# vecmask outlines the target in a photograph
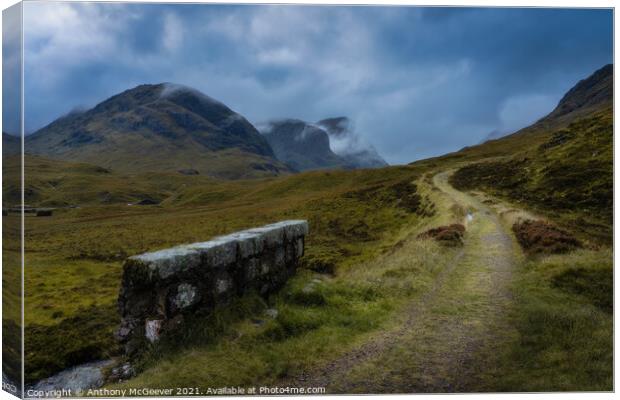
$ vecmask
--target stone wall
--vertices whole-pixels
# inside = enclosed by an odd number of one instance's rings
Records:
[[[122,282],[118,302],[121,319],[121,325],[117,332],[117,339],[124,344],[126,354],[132,356],[149,342],[153,343],[182,323],[184,314],[212,310],[216,305],[224,304],[236,296],[240,296],[251,290],[266,295],[280,288],[295,271],[299,258],[303,256],[305,236],[308,232],[308,222],[300,220],[290,220],[247,230],[216,238],[210,241],[184,245],[131,257],[124,264]]]

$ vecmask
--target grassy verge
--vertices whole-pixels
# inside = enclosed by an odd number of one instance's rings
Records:
[[[421,324],[404,336],[401,343],[370,362],[358,366],[341,381],[343,391],[386,393],[420,391],[492,392],[551,391],[609,391],[613,389],[613,259],[611,249],[581,249],[558,255],[524,256],[515,242],[515,266],[508,286],[510,302],[497,321],[493,321],[484,311],[497,301],[487,293],[481,293],[488,284],[488,271],[482,273],[491,263],[482,261],[479,257],[493,257],[494,248],[476,249],[476,243],[470,241],[466,248],[470,251],[445,286],[446,295],[433,302],[433,311],[418,318]],[[475,365],[476,374],[467,378],[466,368],[453,368],[456,361],[447,357],[458,350],[460,338],[469,335],[483,339],[481,349],[473,341],[459,357],[460,362]],[[527,211],[501,214],[505,231],[509,233],[516,214],[532,217]],[[498,210],[507,210],[506,205],[484,196],[483,201]],[[484,326],[490,326],[491,330],[475,333]],[[446,213],[446,205],[437,204]],[[507,256],[503,250],[497,256]],[[454,386],[450,383],[457,383],[464,386]]]
[[[613,323],[612,304],[613,300],[612,255],[610,250],[580,250],[573,253],[531,259],[522,266],[517,275],[514,286],[516,304],[513,316],[520,338],[504,353],[497,381],[487,383],[487,389],[503,391],[609,391],[613,389]]]

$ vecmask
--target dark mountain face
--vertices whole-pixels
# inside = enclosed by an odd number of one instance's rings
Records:
[[[567,114],[580,110],[585,110],[589,108],[598,106],[602,104],[610,102],[613,98],[613,64],[608,64],[595,72],[587,78],[579,82],[571,89],[566,93],[557,106],[547,118],[559,118]]]
[[[281,161],[300,171],[329,168],[345,168],[344,162],[330,149],[330,144],[328,134],[320,128],[300,120],[291,119],[272,121],[265,125],[261,131],[273,149],[277,158]]]
[[[346,117],[338,117],[334,118],[330,118],[319,121],[317,125],[321,127],[328,133],[332,150],[344,160],[345,164],[355,168],[380,168],[388,165],[372,145],[366,142],[359,136],[355,133],[352,122]]]
[[[288,164],[301,171],[305,170],[331,168],[342,168],[349,169],[382,167],[387,165],[372,146],[363,142],[353,131],[350,120],[345,117],[336,117],[322,120],[315,124],[293,119],[289,119],[269,122],[262,130],[279,160]]]
[[[28,152],[57,158],[94,163],[110,168],[131,172],[150,170],[162,171],[174,171],[191,168],[207,175],[230,178],[272,175],[288,171],[287,167],[277,161],[269,144],[247,120],[223,104],[191,88],[172,84],[142,85],[114,96],[85,112],[76,112],[60,118],[27,138],[26,147]]]
[[[334,118],[330,118],[324,119],[318,122],[317,121],[317,125],[324,127],[330,136],[336,137],[345,135],[350,129],[350,120],[346,117],[336,117]]]

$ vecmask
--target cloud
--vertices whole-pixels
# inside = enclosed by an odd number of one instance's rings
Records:
[[[189,5],[95,3],[25,2],[26,50],[26,127],[31,132],[77,106],[92,106],[110,96],[141,83],[173,82],[193,87],[222,102],[255,123],[276,118],[297,118],[309,121],[345,114],[355,122],[357,132],[391,163],[404,163],[423,157],[437,155],[476,143],[494,130],[515,130],[550,111],[567,89],[612,59],[612,14],[610,10],[511,9],[394,7]]]
[[[32,73],[29,77],[45,87],[50,87],[63,77],[67,68],[87,64],[113,61],[121,46],[124,29],[133,16],[126,13],[123,6],[119,4],[111,4],[107,7],[101,7],[94,3],[47,3],[36,2],[24,4],[24,20],[25,62]]]
[[[167,13],[164,18],[163,46],[167,50],[171,52],[175,51],[179,48],[183,41],[184,31],[181,20],[173,13]]]
[[[498,129],[501,133],[509,133],[514,132],[527,125],[531,124],[543,117],[557,105],[557,98],[554,96],[539,94],[530,94],[528,95],[521,95],[508,98],[501,107],[499,113],[501,124]]]
[[[11,133],[16,135],[20,134],[21,128],[21,118],[20,114],[21,104],[20,88],[21,82],[21,9],[18,4],[3,11],[2,50],[3,50],[2,71],[3,88],[2,99],[2,118],[3,132]]]
[[[272,49],[260,52],[257,57],[259,61],[264,64],[277,65],[283,65],[285,66],[298,64],[302,59],[301,55],[293,49],[286,47],[281,47]]]

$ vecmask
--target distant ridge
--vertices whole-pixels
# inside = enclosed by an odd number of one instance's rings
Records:
[[[20,154],[21,150],[21,141],[19,136],[15,136],[2,131],[2,148],[3,156],[9,156],[13,155]]]
[[[366,143],[352,131],[350,120],[346,117],[337,117],[322,120],[316,123],[312,123],[296,119],[289,119],[273,120],[261,125],[261,131],[270,144],[279,160],[286,163],[299,171],[321,169],[345,169],[376,168],[388,165],[370,144]]]
[[[579,119],[604,110],[611,112],[613,105],[613,64],[608,64],[596,71],[586,78],[575,84],[562,98],[557,105],[550,113],[533,124],[510,134],[500,135],[500,137],[488,137],[486,141],[476,146],[469,146],[456,153],[451,153],[443,157],[458,154],[462,155],[476,153],[476,154],[501,155],[505,154],[504,148],[511,148],[511,146],[522,146],[522,141],[529,137],[533,139],[541,135],[548,134],[550,131],[564,127]]]
[[[261,132],[274,150],[277,159],[289,165],[299,171],[323,169],[345,168],[344,161],[331,150],[328,134],[318,126],[296,119],[283,119],[281,120],[274,120],[261,125]]]
[[[316,124],[321,127],[328,133],[330,140],[330,146],[335,153],[343,159],[346,165],[353,166],[353,168],[380,168],[388,165],[371,144],[367,143],[358,135],[354,131],[351,120],[346,117],[338,117],[334,118],[323,119]]]

